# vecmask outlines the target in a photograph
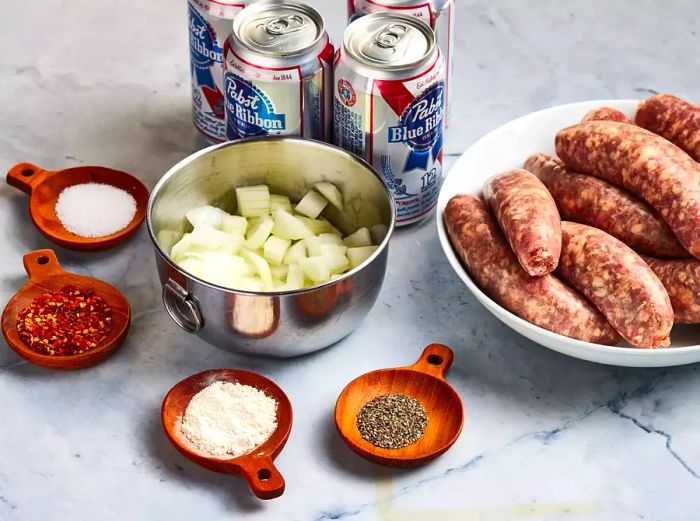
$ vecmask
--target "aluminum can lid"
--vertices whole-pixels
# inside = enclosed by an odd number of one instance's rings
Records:
[[[325,29],[323,20],[319,13],[309,6],[303,3],[274,0],[263,0],[247,7],[234,19],[233,30],[234,36],[246,47],[252,52],[272,56],[284,56],[302,53],[316,44],[325,33]]]
[[[410,16],[385,12],[381,12],[359,18],[351,23],[346,30],[344,37],[344,49],[352,58],[369,67],[394,70],[399,69],[409,69],[419,65],[431,55],[435,47],[435,38],[433,30],[426,24]]]

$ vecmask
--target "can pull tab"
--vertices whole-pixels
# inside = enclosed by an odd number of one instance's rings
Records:
[[[380,30],[375,39],[377,45],[383,48],[395,48],[404,37],[408,31],[408,27],[402,24],[392,23],[394,24],[388,24]]]
[[[268,33],[275,35],[284,35],[296,32],[303,29],[305,24],[302,17],[293,14],[288,16],[275,18],[271,19],[265,24],[265,28]]]

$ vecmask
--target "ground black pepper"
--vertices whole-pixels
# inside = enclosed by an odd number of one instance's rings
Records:
[[[428,422],[428,417],[422,404],[414,398],[401,394],[387,394],[373,399],[364,405],[357,416],[356,423],[362,438],[377,447],[388,449],[398,449],[411,445],[419,440],[423,435]]]

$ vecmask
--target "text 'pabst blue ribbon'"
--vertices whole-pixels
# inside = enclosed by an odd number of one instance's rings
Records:
[[[409,171],[417,168],[426,169],[430,161],[438,161],[441,156],[443,140],[444,94],[444,84],[440,82],[430,87],[416,99],[403,85],[396,82],[377,81],[376,85],[382,96],[395,113],[400,117],[398,126],[388,127],[388,142],[404,142],[410,150],[403,171]]]

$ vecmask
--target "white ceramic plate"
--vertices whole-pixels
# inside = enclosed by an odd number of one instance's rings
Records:
[[[554,139],[558,130],[578,122],[591,109],[602,106],[616,107],[633,119],[638,100],[597,100],[558,106],[532,113],[514,120],[494,130],[472,145],[459,159],[453,167],[441,190],[438,203],[437,225],[441,245],[454,270],[474,296],[496,317],[514,330],[537,343],[566,355],[598,363],[634,367],[661,367],[700,362],[700,326],[674,326],[672,333],[672,343],[670,348],[651,350],[628,347],[612,347],[575,340],[549,331],[534,325],[516,316],[499,305],[479,289],[462,266],[449,241],[443,221],[444,208],[452,196],[462,193],[480,194],[484,181],[495,174],[516,168],[522,168],[524,161],[533,153],[542,152],[554,155]]]

